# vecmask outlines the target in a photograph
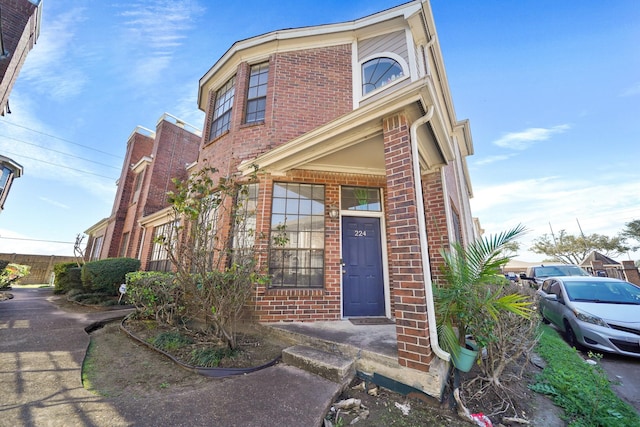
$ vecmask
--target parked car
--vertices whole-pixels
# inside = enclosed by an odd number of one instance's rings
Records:
[[[595,277],[566,276],[547,278],[537,292],[539,299],[539,310],[545,323],[551,323],[564,333],[569,344],[576,347],[585,347],[603,352],[615,353],[640,358],[640,287],[625,281],[613,278]]]
[[[508,272],[504,274],[506,279],[507,279],[512,282],[515,283],[519,282],[519,276],[514,272]]]
[[[554,276],[591,276],[588,272],[579,266],[572,264],[543,264],[536,266],[531,266],[527,268],[526,274],[520,276],[520,278],[532,288],[538,289],[545,279]]]

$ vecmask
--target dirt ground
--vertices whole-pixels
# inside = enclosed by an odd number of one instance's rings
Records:
[[[182,368],[165,356],[136,341],[121,330],[118,321],[91,332],[91,343],[83,369],[83,379],[86,388],[98,394],[111,398],[144,396],[161,398],[185,390],[195,390],[206,385],[210,379]],[[406,426],[466,426],[473,425],[459,418],[447,400],[442,403],[427,397],[404,396],[362,381],[357,378],[336,401],[358,399],[360,404],[357,408],[335,410],[335,405],[325,418],[334,425],[348,425],[356,418],[358,427]],[[472,413],[483,412],[489,416],[495,425],[524,425],[513,422],[505,422],[504,417],[515,417],[530,421],[531,426],[562,426],[558,416],[558,411],[547,399],[528,390],[526,379],[508,385],[513,398],[506,404],[503,397],[486,395],[481,399],[472,401],[469,407]],[[291,343],[265,335],[260,339],[247,335],[249,356],[238,359],[244,363],[249,361],[256,366],[272,359],[274,355]],[[93,309],[68,303],[61,297],[54,297],[56,304],[65,310],[78,311]],[[526,375],[533,375],[540,370],[532,364]],[[148,332],[137,330],[139,334],[147,336]],[[233,363],[225,365],[232,367]]]

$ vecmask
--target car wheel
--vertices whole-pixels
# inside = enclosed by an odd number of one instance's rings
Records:
[[[571,326],[567,319],[564,320],[565,332],[565,337],[567,341],[570,346],[575,348],[578,349],[581,347],[578,341],[574,331]]]

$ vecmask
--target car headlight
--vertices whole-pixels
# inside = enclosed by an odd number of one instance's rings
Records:
[[[573,309],[573,312],[577,319],[588,323],[594,324],[599,326],[608,327],[608,326],[604,321],[604,320],[598,317],[585,312],[583,312],[577,309]]]

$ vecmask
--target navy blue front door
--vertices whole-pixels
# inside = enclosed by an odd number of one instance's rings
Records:
[[[385,316],[384,291],[380,229],[380,218],[353,217],[342,217],[343,294],[343,313],[344,317],[369,316]]]

